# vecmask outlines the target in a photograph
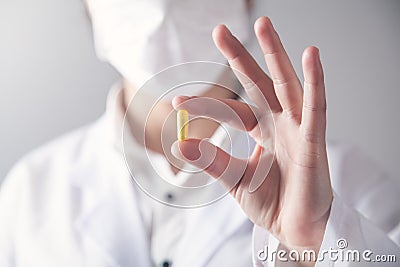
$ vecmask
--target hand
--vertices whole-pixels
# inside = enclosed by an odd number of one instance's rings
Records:
[[[324,234],[332,200],[332,194],[327,157],[325,136],[326,128],[326,104],[323,71],[317,47],[309,47],[304,51],[302,61],[304,76],[304,86],[302,87],[276,32],[268,18],[262,17],[255,22],[255,32],[260,46],[265,56],[265,60],[272,79],[266,75],[243,46],[230,32],[225,26],[221,25],[214,29],[213,38],[216,45],[228,61],[232,68],[241,72],[260,88],[259,92],[238,76],[250,99],[257,105],[256,109],[236,100],[217,99],[234,110],[242,120],[245,128],[257,143],[254,151],[239,182],[230,191],[251,220],[256,224],[266,229],[288,248],[312,248],[318,252]],[[241,164],[244,160],[231,157],[229,154],[207,142],[195,139],[179,142],[179,150],[184,159],[200,167],[205,162],[213,162],[204,170],[229,187],[226,173],[230,173],[228,169]],[[173,102],[175,108],[182,108],[195,115],[207,116],[220,121],[229,121],[222,113],[213,108],[213,101],[209,101],[209,106],[201,108],[188,97],[176,97]],[[263,139],[268,137],[266,133],[262,138],[263,126],[263,118],[256,118],[257,110],[267,109],[259,97],[261,91],[270,107],[275,125],[275,155],[273,155]],[[256,166],[265,161],[272,161],[271,169],[257,190],[250,192],[249,185],[256,174]],[[206,159],[212,156],[216,159]],[[199,161],[199,157],[206,158]]]

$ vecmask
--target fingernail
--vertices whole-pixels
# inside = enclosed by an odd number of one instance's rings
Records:
[[[176,141],[172,144],[171,149],[171,154],[176,158],[181,160],[185,160],[184,159],[180,152],[179,145],[179,141]]]
[[[316,47],[317,53],[316,52],[317,60],[317,61],[321,63],[321,56],[319,48]]]
[[[319,58],[320,56],[320,51],[318,47],[315,47],[317,53],[316,54]]]
[[[188,96],[175,96],[172,100],[172,105],[174,109],[177,109],[179,105],[178,102],[178,101],[180,102],[184,102],[192,98]]]
[[[177,97],[185,101],[190,99],[192,97],[188,96],[186,96],[182,95],[184,96],[179,96]]]
[[[229,35],[233,35],[229,28],[225,25],[224,26],[226,30]]]

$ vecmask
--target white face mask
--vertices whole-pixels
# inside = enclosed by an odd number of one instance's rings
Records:
[[[140,88],[144,83],[155,74],[168,67],[178,64],[194,61],[209,61],[221,63],[225,63],[224,59],[213,43],[211,36],[212,29],[219,24],[226,24],[243,43],[248,39],[249,31],[249,15],[245,0],[87,0],[88,7],[92,19],[96,51],[99,58],[110,63],[131,84],[136,88]],[[154,93],[161,95],[165,89],[154,88]],[[183,73],[180,75],[194,75],[190,73]],[[208,89],[206,87],[197,91]]]

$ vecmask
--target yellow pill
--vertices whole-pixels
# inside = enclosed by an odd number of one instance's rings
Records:
[[[177,113],[177,130],[178,140],[180,141],[184,141],[188,139],[189,115],[187,111],[185,110],[179,110]]]

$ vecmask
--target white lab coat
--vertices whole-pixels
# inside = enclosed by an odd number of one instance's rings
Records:
[[[149,237],[138,209],[138,192],[131,180],[122,155],[116,145],[111,116],[109,110],[98,121],[52,142],[24,157],[11,171],[1,188],[0,199],[0,267],[17,266],[97,266],[152,266],[149,250]],[[352,248],[365,248],[387,254],[396,253],[399,261],[400,223],[399,189],[375,165],[356,150],[336,145],[329,145],[328,151],[331,175],[335,196],[322,248],[333,246],[338,238],[346,238]],[[188,210],[184,235],[177,246],[176,257],[173,262],[173,267],[236,266],[251,266],[251,250],[253,250],[253,264],[262,265],[256,258],[257,251],[266,245],[275,246],[278,242],[265,231],[253,226],[232,198],[228,196],[204,208]],[[236,139],[236,144],[246,143]]]

